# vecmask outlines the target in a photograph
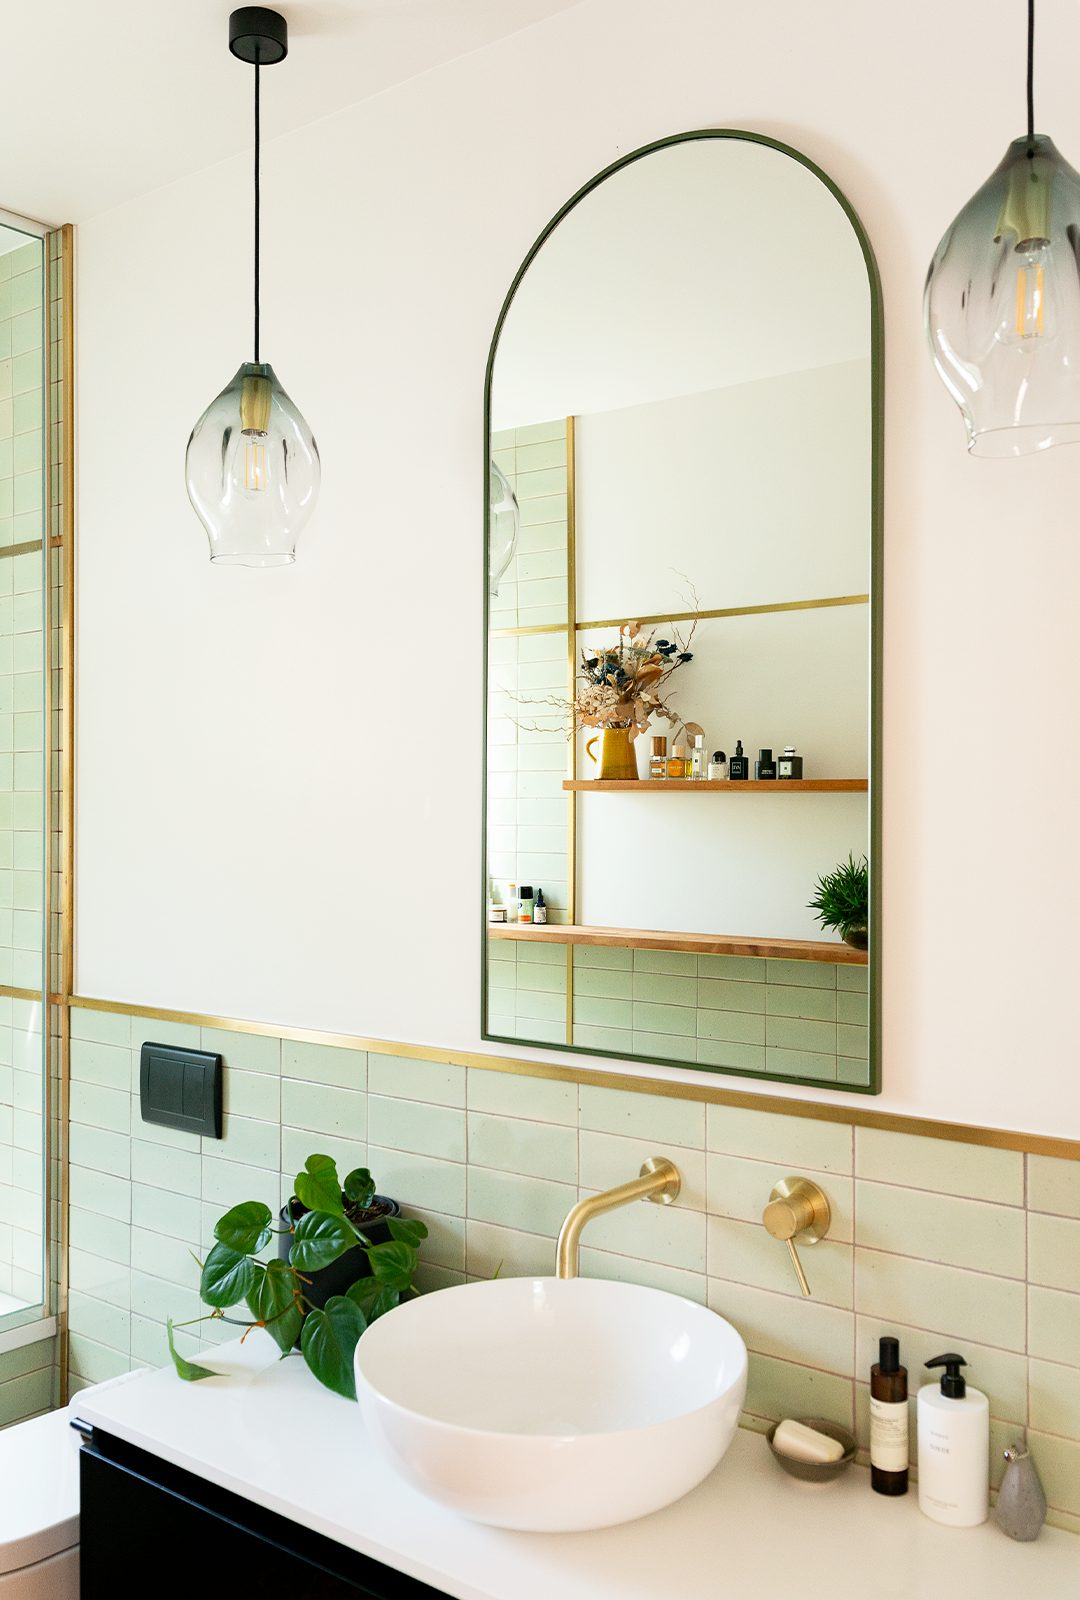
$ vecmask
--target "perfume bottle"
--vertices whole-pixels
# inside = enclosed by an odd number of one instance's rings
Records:
[[[776,763],[774,762],[771,749],[764,748],[759,750],[759,757],[755,765],[755,779],[760,780],[767,780],[776,779],[777,773]]]
[[[777,762],[777,779],[782,780],[801,780],[803,776],[803,757],[796,754],[795,747],[791,745],[785,748]]]
[[[651,780],[663,780],[668,776],[667,769],[668,764],[667,753],[667,739],[663,736],[653,736],[652,741],[649,775]]]
[[[667,763],[667,778],[672,779],[684,779],[689,776],[689,762],[685,745],[676,742],[673,752]]]
[[[743,749],[742,741],[738,739],[735,750],[729,762],[729,776],[731,780],[746,780],[749,775],[749,763]]]
[[[696,780],[703,780],[706,775],[706,759],[704,745],[704,734],[698,734],[694,736],[690,759],[690,768],[688,776]]]
[[[708,768],[708,781],[718,781],[727,780],[729,775],[727,757],[724,751],[718,750],[712,753]]]

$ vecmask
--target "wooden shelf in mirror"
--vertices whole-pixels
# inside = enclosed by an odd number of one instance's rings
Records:
[[[492,939],[573,945],[585,945],[811,961],[848,965],[868,965],[868,954],[841,942],[785,939],[576,925],[503,923],[488,923],[488,934]]]
[[[572,791],[707,791],[746,792],[863,793],[868,791],[868,779],[740,780],[691,780],[677,779],[657,780],[649,779],[627,780],[569,779],[563,781],[563,790]]]

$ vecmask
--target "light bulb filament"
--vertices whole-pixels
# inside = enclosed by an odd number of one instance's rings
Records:
[[[267,449],[265,441],[266,435],[245,430],[242,481],[243,489],[248,492],[262,492],[268,487],[268,468]]]
[[[1041,262],[1030,266],[1023,266],[1018,269],[1016,293],[1016,321],[1015,330],[1018,338],[1042,337],[1045,333],[1045,287],[1044,270]]]

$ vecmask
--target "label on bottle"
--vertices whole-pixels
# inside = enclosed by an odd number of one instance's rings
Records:
[[[546,924],[548,919],[547,916],[547,906],[541,907],[534,907],[533,920],[534,924]]]
[[[892,1403],[870,1398],[870,1455],[872,1465],[882,1470],[892,1472],[906,1470],[909,1464],[908,1439],[909,1413],[906,1401]]]

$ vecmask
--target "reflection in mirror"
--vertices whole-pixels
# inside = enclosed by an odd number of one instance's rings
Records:
[[[46,1300],[44,1146],[46,1079],[43,1025],[47,954],[45,897],[48,782],[45,750],[47,547],[46,421],[49,296],[45,237],[0,225],[0,907],[0,1043],[3,1047],[0,1070],[0,1320],[17,1321]]]
[[[492,357],[489,411],[489,558],[488,637],[486,1036],[859,1090],[877,1090],[876,902],[862,864],[876,860],[874,617],[878,608],[877,293],[870,254],[855,219],[826,179],[792,152],[744,135],[705,135],[667,142],[622,163],[580,195],[542,239],[509,300]],[[496,512],[514,502],[517,520],[511,544]]]

